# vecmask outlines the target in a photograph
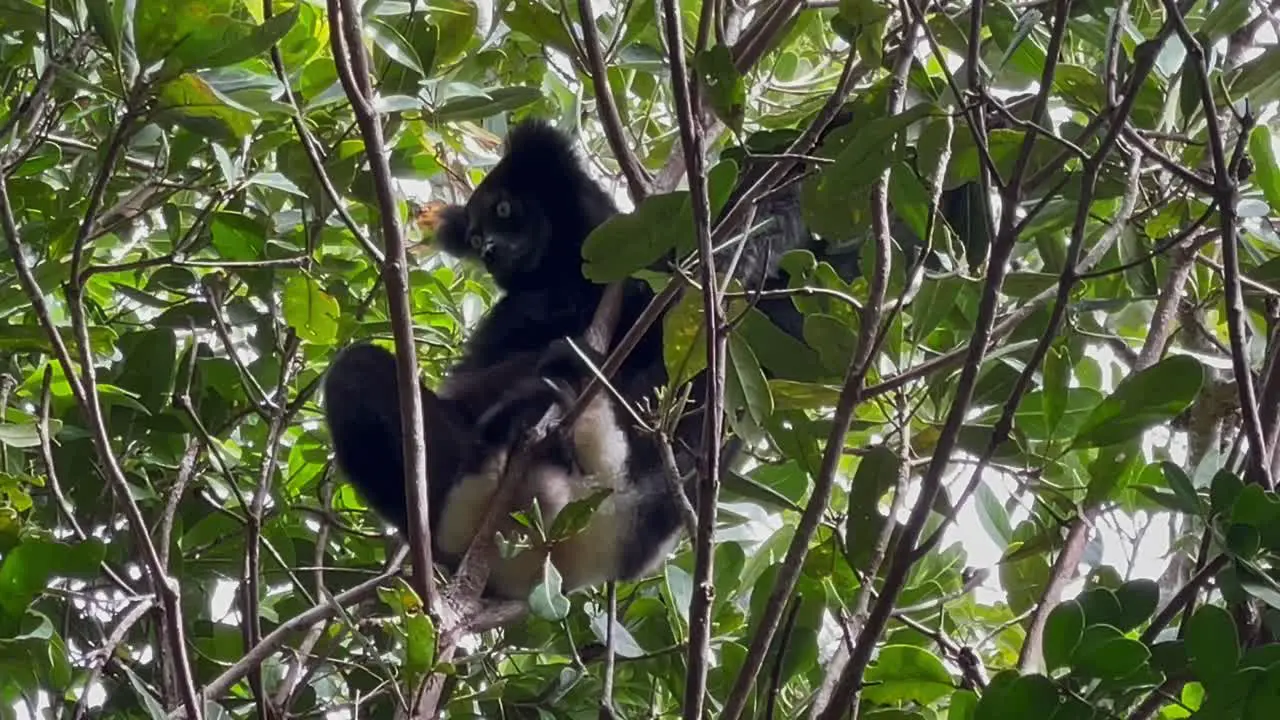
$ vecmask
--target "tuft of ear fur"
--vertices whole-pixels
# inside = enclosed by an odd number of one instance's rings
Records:
[[[557,176],[582,174],[572,142],[568,136],[544,120],[530,117],[510,129],[505,145],[504,157],[510,159],[508,163],[527,168],[540,168]]]
[[[467,213],[463,206],[455,205],[449,205],[440,211],[440,217],[435,234],[435,242],[442,250],[456,257],[467,257],[474,254],[474,250],[469,243],[467,235],[468,225]]]

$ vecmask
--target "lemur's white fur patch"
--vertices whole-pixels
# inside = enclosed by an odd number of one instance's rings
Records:
[[[585,529],[551,547],[551,558],[562,577],[564,592],[596,585],[618,576],[624,544],[635,541],[636,509],[652,490],[640,491],[630,482],[628,465],[630,452],[629,438],[618,422],[609,397],[602,394],[593,399],[573,425],[571,440],[581,474],[570,473],[554,465],[535,466],[522,481],[513,500],[512,510],[528,508],[536,496],[547,529],[568,503],[587,497],[602,487],[614,491],[599,504]],[[495,494],[508,454],[502,450],[486,460],[480,472],[462,477],[448,494],[435,539],[441,551],[460,558],[469,545]],[[514,558],[497,558],[490,569],[490,590],[506,598],[525,599],[542,578],[542,565],[546,548],[524,548]],[[679,540],[678,535],[665,542],[653,565],[659,564]],[[506,514],[497,529],[506,534],[519,528]]]

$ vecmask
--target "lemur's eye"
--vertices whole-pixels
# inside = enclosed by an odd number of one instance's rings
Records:
[[[511,206],[509,201],[505,200],[501,200],[496,204],[495,211],[499,219],[507,219],[511,214]]]
[[[483,243],[483,239],[481,235],[477,233],[478,234],[472,234],[469,239],[470,244],[473,249],[479,249]]]

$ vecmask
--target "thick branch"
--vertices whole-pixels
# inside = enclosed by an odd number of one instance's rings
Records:
[[[332,50],[340,79],[350,101],[360,129],[373,178],[386,256],[381,270],[386,287],[397,362],[397,385],[402,388],[418,387],[418,375],[409,297],[406,248],[380,121],[374,107],[374,94],[369,84],[369,68],[360,30],[360,16],[351,0],[327,0]],[[408,489],[408,516],[414,573],[414,588],[432,611],[439,611],[439,599],[434,588],[428,504],[427,447],[421,394],[416,392],[401,392],[400,397],[400,417],[403,434],[402,452],[405,459],[405,482]]]
[[[722,431],[725,372],[726,330],[721,303],[717,293],[715,260],[711,231],[711,219],[705,166],[703,129],[700,123],[684,57],[684,45],[678,0],[662,0],[661,9],[668,42],[669,60],[682,148],[687,169],[700,262],[706,338],[706,393],[704,406],[697,511],[698,534],[694,539],[695,560],[693,576],[694,590],[690,603],[687,671],[683,709],[685,720],[700,720],[705,700],[709,653],[711,609],[714,598],[714,585],[712,581],[713,545],[721,459],[719,444]]]
[[[1240,398],[1241,412],[1250,448],[1248,477],[1266,487],[1274,487],[1267,459],[1269,453],[1254,387],[1245,341],[1245,322],[1238,254],[1239,235],[1237,225],[1238,184],[1231,171],[1236,161],[1229,162],[1225,150],[1223,131],[1218,116],[1203,49],[1186,25],[1182,11],[1174,0],[1163,0],[1163,5],[1187,52],[1200,87],[1214,171],[1214,194],[1218,207],[1222,232],[1221,243],[1223,257],[1226,313],[1233,371]],[[1246,116],[1239,153],[1253,121]]]

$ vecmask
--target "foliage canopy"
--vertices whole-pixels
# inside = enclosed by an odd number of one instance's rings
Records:
[[[841,0],[554,2],[547,0],[276,0],[0,0],[0,716],[219,717],[389,716],[412,703],[431,672],[443,678],[448,717],[846,717],[894,719],[1280,718],[1280,342],[1280,169],[1272,136],[1280,66],[1273,9],[1248,0],[992,2]],[[440,256],[430,245],[431,201],[460,202],[496,159],[506,126],[525,116],[548,117],[576,137],[596,172],[636,207],[599,228],[584,251],[584,272],[603,282],[642,272],[660,287],[678,277],[642,269],[672,249],[695,260],[711,219],[761,167],[797,165],[804,223],[826,241],[827,255],[803,250],[782,258],[803,337],[787,336],[742,293],[726,293],[714,314],[690,291],[665,315],[668,365],[681,380],[706,368],[708,318],[724,312],[726,426],[752,445],[754,458],[721,478],[716,533],[685,542],[658,577],[618,586],[615,624],[605,588],[564,597],[546,587],[526,618],[477,635],[446,663],[442,627],[399,573],[395,542],[332,467],[316,389],[333,352],[358,338],[391,338],[379,223],[391,209],[411,234],[408,303],[421,370],[435,383],[496,291],[483,273]],[[332,51],[334,9],[358,16],[391,172],[407,194],[388,208]],[[854,118],[815,147],[794,148],[814,119],[843,106]],[[706,172],[685,185],[685,133],[706,144]],[[681,111],[672,44],[693,77],[693,112]],[[971,558],[975,534],[1000,551],[988,566]],[[1156,535],[1167,548],[1154,565],[1137,561]]]

